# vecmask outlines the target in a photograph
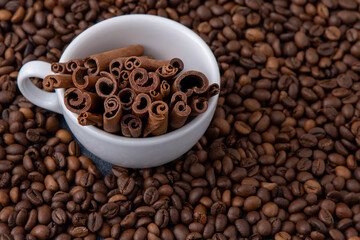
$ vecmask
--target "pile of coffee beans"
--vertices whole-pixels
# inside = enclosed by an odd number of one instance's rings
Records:
[[[357,165],[360,160],[360,105],[359,101],[360,91],[360,33],[359,2],[354,0],[278,0],[268,1],[258,0],[212,1],[148,0],[144,1],[124,0],[44,0],[0,0],[0,186],[0,239],[94,239],[98,236],[109,239],[182,239],[193,240],[260,239],[291,240],[360,239],[360,169]],[[99,21],[119,15],[145,13],[171,18],[196,31],[214,51],[222,74],[220,98],[214,118],[207,132],[189,152],[172,163],[152,169],[133,170],[114,166],[111,174],[103,176],[89,158],[81,155],[78,145],[67,130],[59,129],[59,121],[54,114],[36,107],[19,94],[16,84],[18,70],[27,61],[38,59],[56,63],[69,42],[83,30]],[[41,86],[41,80],[33,79],[35,84]]]

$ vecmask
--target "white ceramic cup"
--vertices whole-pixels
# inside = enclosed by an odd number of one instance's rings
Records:
[[[93,126],[82,126],[78,124],[77,115],[66,109],[63,99],[65,89],[56,89],[56,93],[51,93],[40,90],[32,84],[28,77],[43,78],[51,73],[50,64],[42,61],[32,61],[24,65],[20,70],[18,77],[18,86],[23,95],[33,103],[43,108],[62,114],[75,137],[92,153],[104,160],[117,165],[133,168],[147,168],[162,165],[179,157],[191,148],[202,136],[210,123],[214,113],[218,96],[212,97],[209,102],[208,110],[191,121],[181,128],[164,135],[146,138],[129,138],[113,135]],[[82,58],[94,54],[135,44],[140,44],[144,46],[146,55],[151,55],[157,59],[170,59],[177,57],[183,60],[185,67],[183,71],[194,70],[203,72],[208,78],[210,84],[215,83],[220,84],[220,76],[216,59],[207,45],[197,34],[179,23],[165,18],[148,15],[126,15],[105,20],[85,30],[70,43],[61,56],[60,62],[65,62],[72,59]]]

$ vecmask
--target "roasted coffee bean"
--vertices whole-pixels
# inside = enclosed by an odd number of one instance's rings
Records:
[[[121,194],[126,195],[130,194],[132,190],[133,190],[135,186],[135,182],[133,178],[123,175],[122,176],[118,178],[117,183]]]
[[[59,208],[52,210],[52,219],[55,223],[60,225],[66,223],[67,219],[67,217],[66,213],[63,209]]]
[[[103,219],[101,213],[97,212],[94,212],[89,215],[87,223],[88,229],[92,232],[97,232],[101,228],[103,223]]]

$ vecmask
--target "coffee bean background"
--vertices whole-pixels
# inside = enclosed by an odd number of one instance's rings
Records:
[[[360,77],[360,38],[360,2],[355,0],[275,0],[271,1],[255,0],[216,1],[144,0],[82,0],[78,1],[64,0],[0,0],[0,239],[107,239],[184,239],[188,240],[205,239],[252,239],[298,240],[305,239],[343,239],[358,240],[360,228],[360,139]],[[69,42],[81,32],[95,23],[118,15],[139,13],[160,15],[178,21],[198,33],[211,48],[218,61],[221,72],[221,93],[213,121],[205,134],[194,147],[182,157],[166,165],[151,169],[134,170],[110,165],[92,156],[73,139],[60,116],[34,106],[19,93],[16,83],[18,71],[24,63],[37,59],[50,62],[57,61]],[[34,84],[41,87],[41,79],[33,79]]]

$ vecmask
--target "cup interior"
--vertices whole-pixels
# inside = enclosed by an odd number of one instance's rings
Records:
[[[154,58],[166,60],[177,57],[183,60],[184,64],[184,71],[195,70],[202,72],[207,76],[210,84],[217,83],[220,85],[220,76],[216,59],[208,46],[196,33],[184,26],[174,21],[162,17],[138,14],[140,15],[130,15],[115,17],[96,24],[83,32],[71,42],[62,55],[60,62],[65,62],[71,59],[83,58],[93,54],[99,53],[131,45],[140,44],[144,46],[145,51],[145,55],[152,55]],[[212,117],[213,110],[215,109],[218,96],[214,96],[209,101],[208,110],[204,113],[198,116],[181,128],[166,134],[160,136],[138,139],[135,140],[148,141],[150,139],[159,138],[173,134],[184,129],[194,127],[206,118]],[[73,113],[66,109],[63,101],[64,89],[58,89],[57,92],[61,98],[60,100],[64,113],[68,115],[72,120],[77,122],[77,114]],[[90,131],[94,131],[98,134],[110,135],[110,136],[129,140],[129,138],[122,137],[107,133],[93,126],[86,126]]]

